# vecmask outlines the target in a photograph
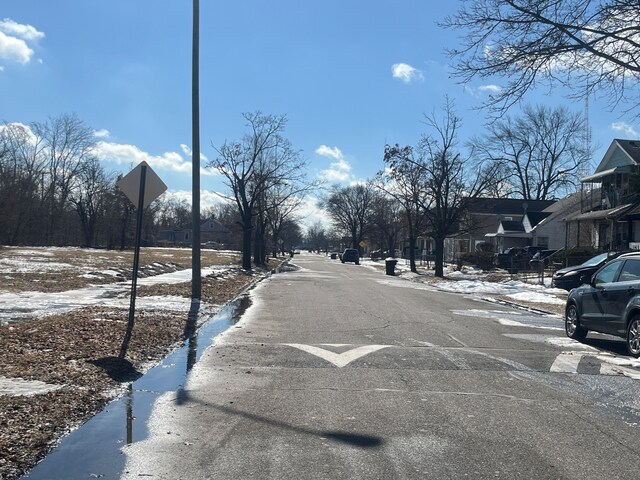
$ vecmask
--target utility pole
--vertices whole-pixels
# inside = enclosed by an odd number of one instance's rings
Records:
[[[200,214],[200,131],[199,98],[199,0],[193,0],[193,30],[192,53],[192,227],[192,300],[201,299],[201,249]]]

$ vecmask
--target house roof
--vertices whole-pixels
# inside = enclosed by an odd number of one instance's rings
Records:
[[[620,146],[629,156],[636,164],[640,164],[640,140],[628,140],[616,139],[616,140]]]
[[[591,181],[607,174],[610,169],[613,174],[615,168],[626,166],[640,165],[640,140],[614,139],[608,149],[595,171],[593,175],[584,178],[580,181]]]
[[[522,222],[514,221],[504,221],[504,220],[500,222],[505,233],[506,232],[523,232],[525,231],[524,226]]]
[[[640,219],[640,203],[636,203],[634,207],[627,211],[625,213],[623,217],[624,220],[636,220]]]
[[[633,207],[633,204],[627,204],[608,209],[592,211],[579,214],[566,218],[567,221],[592,220],[611,219],[615,219],[626,212]]]
[[[551,215],[551,212],[528,212],[527,214],[530,224],[532,228],[539,224],[540,222]]]
[[[525,213],[540,212],[555,203],[555,200],[530,200],[518,199],[496,198],[474,198],[470,205],[470,212],[478,214],[507,215],[522,215]]]

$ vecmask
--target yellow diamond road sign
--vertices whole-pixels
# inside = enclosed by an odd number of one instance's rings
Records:
[[[129,173],[118,181],[117,185],[132,203],[137,206],[139,198],[142,167],[146,166],[144,195],[143,208],[146,208],[154,200],[167,190],[167,186],[163,182],[147,163],[143,161]]]

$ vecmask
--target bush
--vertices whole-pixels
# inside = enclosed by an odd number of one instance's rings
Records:
[[[480,251],[476,252],[469,252],[461,254],[459,258],[459,262],[463,264],[470,265],[478,268],[482,270],[492,270],[495,266],[495,255],[491,252],[487,252]]]

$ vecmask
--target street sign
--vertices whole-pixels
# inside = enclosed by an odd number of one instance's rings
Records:
[[[136,207],[137,211],[136,216],[136,227],[132,281],[129,315],[127,327],[119,356],[119,360],[124,360],[133,331],[137,282],[141,242],[142,222],[143,211],[148,205],[165,191],[167,187],[146,162],[143,161],[135,168],[124,177],[118,181],[117,185]]]
[[[143,161],[130,172],[118,181],[117,185],[132,203],[138,207],[139,195],[141,187],[142,166],[146,167],[146,179],[144,187],[144,195],[143,208],[146,208],[154,200],[167,190],[167,186],[163,182],[147,163]]]

